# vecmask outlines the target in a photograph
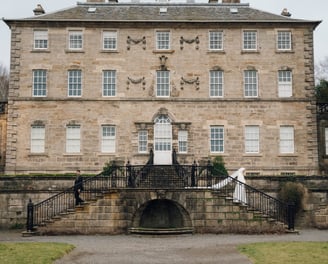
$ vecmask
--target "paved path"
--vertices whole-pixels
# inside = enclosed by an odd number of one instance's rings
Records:
[[[187,264],[252,264],[248,259],[237,251],[236,246],[240,244],[257,242],[306,241],[315,241],[328,242],[328,230],[303,230],[298,234],[270,235],[250,235],[204,234],[171,236],[154,236],[124,235],[108,236],[104,235],[94,236],[48,236],[22,237],[20,232],[8,231],[0,231],[0,242],[8,241],[41,242],[65,242],[77,246],[72,252],[54,263],[59,264],[77,263],[82,264]]]

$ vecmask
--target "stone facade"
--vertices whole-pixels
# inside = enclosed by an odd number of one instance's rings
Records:
[[[222,156],[228,170],[233,171],[240,167],[246,167],[248,172],[264,175],[278,175],[284,173],[303,175],[314,175],[318,173],[317,131],[313,68],[313,31],[319,22],[297,20],[274,15],[255,24],[251,14],[255,11],[244,4],[231,4],[233,8],[239,8],[242,15],[249,12],[249,21],[240,21],[231,19],[206,21],[206,16],[196,22],[191,23],[179,17],[174,21],[142,21],[129,17],[125,20],[108,21],[96,13],[103,8],[134,8],[139,5],[141,9],[167,7],[168,17],[171,9],[184,10],[203,8],[199,5],[155,4],[151,5],[110,3],[79,3],[71,12],[73,17],[75,10],[88,10],[78,21],[64,16],[66,12],[39,16],[35,18],[19,20],[6,20],[12,31],[11,54],[11,75],[8,108],[8,120],[6,158],[6,174],[44,173],[65,173],[80,168],[83,172],[94,173],[101,171],[105,163],[111,160],[134,164],[145,164],[148,159],[148,152],[155,147],[154,130],[155,118],[161,115],[169,117],[172,126],[171,149],[178,149],[178,131],[187,131],[187,152],[176,155],[180,163],[190,164],[194,161],[201,162],[217,155]],[[294,127],[294,152],[286,154],[279,153],[279,131],[282,126]],[[292,96],[287,98],[278,97],[277,75],[280,70],[292,70]],[[259,152],[245,153],[245,126],[259,126]],[[209,74],[211,70],[224,71],[223,97],[209,97],[210,80]],[[71,69],[82,71],[82,96],[68,97],[68,73]],[[32,72],[39,69],[47,71],[46,97],[32,97],[34,87]],[[40,153],[32,153],[31,148],[31,128],[34,124],[45,127],[44,150]],[[103,79],[102,75],[105,70],[116,70],[116,96],[106,97],[102,96]],[[66,129],[68,125],[80,126],[79,151],[73,154],[66,151],[67,136]],[[101,151],[103,125],[115,126],[115,151],[111,153]],[[211,126],[224,127],[224,150],[219,153],[211,152],[210,133]],[[164,69],[169,72],[170,95],[166,97],[156,97],[157,84],[156,79],[157,71]],[[248,70],[257,72],[258,96],[249,98],[244,96],[245,79],[243,73]],[[282,53],[276,49],[277,33],[280,29],[292,33],[292,49]],[[209,31],[219,29],[223,31],[224,49],[217,51],[209,50]],[[107,51],[102,49],[102,35],[105,30],[114,30],[117,34],[117,50]],[[73,51],[68,49],[68,34],[71,29],[83,32],[83,49]],[[48,32],[48,48],[44,50],[33,49],[33,31],[42,29]],[[242,46],[244,30],[257,31],[257,48],[253,51],[244,51]],[[170,31],[170,50],[160,50],[156,49],[156,31]],[[142,154],[138,150],[138,133],[141,129],[147,131],[147,152]],[[216,4],[212,6],[223,12],[229,4]],[[95,16],[89,20],[90,7],[96,7]]]

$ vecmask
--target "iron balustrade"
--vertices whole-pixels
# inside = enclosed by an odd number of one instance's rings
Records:
[[[294,229],[294,205],[289,205],[254,188],[228,175],[222,175],[209,164],[205,166],[199,166],[195,163],[192,165],[154,165],[150,164],[137,166],[133,166],[128,163],[126,166],[118,166],[114,165],[108,170],[106,174],[102,173],[92,177],[83,179],[83,185],[84,189],[80,197],[86,201],[96,200],[100,194],[101,195],[115,189],[137,188],[146,190],[157,189],[180,189],[189,190],[204,189],[211,190],[218,193],[219,195],[233,199],[235,203],[244,204],[250,210],[257,211],[263,215],[283,223],[287,224],[289,229]],[[27,231],[32,231],[38,226],[43,225],[62,214],[66,214],[75,209],[75,202],[73,186],[39,203],[34,204],[30,201],[28,206],[27,227]],[[219,188],[215,187],[218,183],[228,179],[229,183]]]
[[[317,103],[317,113],[320,114],[328,113],[328,103]]]

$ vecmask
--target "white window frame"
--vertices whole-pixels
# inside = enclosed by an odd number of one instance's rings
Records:
[[[33,70],[33,83],[32,88],[33,86],[32,92],[32,96],[35,97],[46,97],[47,95],[47,70],[41,69],[37,69]]]
[[[210,87],[209,86],[210,92],[210,97],[223,97],[224,76],[223,71],[222,70],[211,70],[209,75],[209,79]]]
[[[260,149],[260,131],[259,126],[255,125],[249,125],[245,126],[245,153],[259,153]]]
[[[277,33],[277,50],[280,51],[291,51],[292,49],[292,35],[291,31],[285,30],[279,30]]]
[[[328,127],[325,127],[325,155],[328,155]]]
[[[243,33],[243,50],[246,51],[256,51],[258,47],[258,32],[255,30],[244,30]]]
[[[155,118],[154,123],[155,123],[154,130],[154,148],[155,152],[162,151],[171,151],[172,147],[172,129],[171,120],[168,116],[164,115],[160,115]]]
[[[71,97],[81,97],[82,95],[82,70],[69,70],[68,73],[68,96]]]
[[[34,40],[33,49],[38,50],[47,50],[48,48],[48,30],[44,29],[45,30],[42,29],[38,30],[34,30],[33,34],[34,36]]]
[[[144,129],[143,130],[139,130],[138,133],[138,152],[141,153],[147,153],[148,151],[148,131]]]
[[[288,70],[279,70],[278,73],[278,96],[281,97],[292,97],[292,71]]]
[[[104,153],[115,153],[116,149],[116,126],[114,125],[102,125],[101,128],[101,152]]]
[[[104,30],[102,34],[102,38],[103,50],[117,50],[117,31],[115,30]]]
[[[31,128],[31,133],[30,152],[33,153],[44,153],[45,151],[45,126],[43,125],[32,125]]]
[[[224,126],[210,126],[210,152],[213,153],[224,153]]]
[[[81,126],[79,125],[67,125],[66,128],[66,153],[80,153],[81,149]]]
[[[186,130],[179,130],[178,133],[178,152],[181,153],[187,153],[188,151],[188,131]]]
[[[156,96],[159,97],[169,97],[170,95],[170,72],[168,71],[157,71],[156,74]]]
[[[81,30],[69,30],[68,35],[68,46],[69,50],[83,50],[83,31]]]
[[[116,96],[116,85],[117,79],[116,74],[116,70],[103,70],[103,84],[102,95],[105,97],[112,97]]]
[[[170,43],[171,35],[170,31],[156,31],[156,50],[170,50]]]
[[[218,30],[216,31],[212,30],[214,31],[209,31],[209,50],[218,51],[222,51],[223,49],[223,31]]]
[[[253,97],[258,97],[258,72],[255,70],[245,70],[244,73],[244,97],[250,98]]]
[[[280,126],[280,153],[283,154],[290,154],[294,153],[295,149],[294,148],[294,127],[292,126]]]

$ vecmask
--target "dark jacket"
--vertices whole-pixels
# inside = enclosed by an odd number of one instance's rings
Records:
[[[74,191],[78,191],[78,190],[82,191],[83,189],[83,178],[80,176],[75,180],[74,185]]]

